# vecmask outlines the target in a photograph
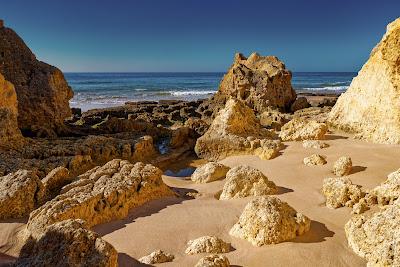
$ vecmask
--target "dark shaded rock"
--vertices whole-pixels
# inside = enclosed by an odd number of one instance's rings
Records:
[[[306,97],[298,97],[291,106],[291,111],[294,112],[303,109],[311,107],[311,106]]]

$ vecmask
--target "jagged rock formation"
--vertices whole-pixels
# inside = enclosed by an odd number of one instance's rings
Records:
[[[279,111],[271,109],[260,114],[260,124],[265,127],[280,131],[282,126],[291,120],[290,115],[291,114],[283,113],[279,112]]]
[[[118,267],[117,261],[118,255],[114,247],[99,237],[99,235],[87,229],[84,220],[66,220],[51,225],[46,228],[41,235],[36,238],[28,239],[21,251],[20,256],[13,266],[18,267],[51,266],[67,267],[74,266],[101,267]]]
[[[355,204],[358,203],[361,198],[366,194],[361,190],[361,186],[353,184],[349,178],[344,177],[342,178],[328,178],[324,179],[323,183],[323,187],[322,191],[326,199],[326,206],[330,208],[338,208],[344,206],[351,207]]]
[[[262,196],[269,195],[277,193],[277,188],[274,182],[268,180],[268,178],[260,171],[251,167],[247,166],[238,166],[229,170],[226,175],[226,182],[221,193],[220,198],[222,200],[238,198],[242,198],[250,196]]]
[[[309,166],[323,165],[327,163],[326,159],[322,156],[317,154],[314,154],[310,156],[303,159],[303,161],[304,165]]]
[[[27,134],[31,134],[41,136],[53,136],[57,133],[62,132],[64,120],[71,115],[71,111],[69,107],[69,100],[73,97],[73,92],[66,82],[62,73],[59,69],[37,60],[35,56],[25,44],[21,38],[10,28],[2,27],[0,31],[0,73],[15,86],[18,100],[18,124],[20,129]]]
[[[240,100],[230,99],[226,104],[225,108],[219,112],[218,116],[215,118],[207,132],[196,141],[195,152],[200,158],[204,158],[211,161],[216,161],[232,155],[253,154],[258,156],[263,159],[269,159],[276,156],[281,147],[281,143],[277,140],[272,140],[273,134],[267,130],[262,128],[259,122],[256,118],[253,111]]]
[[[371,194],[376,197],[377,203],[380,205],[386,205],[394,203],[400,196],[400,169],[390,174],[389,174],[386,181],[385,181],[371,191]]]
[[[191,180],[197,183],[207,183],[225,178],[226,174],[229,170],[230,168],[220,163],[214,162],[209,162],[197,168],[191,176]]]
[[[304,148],[308,148],[321,149],[329,147],[329,144],[322,142],[318,140],[304,140],[303,142],[303,146]]]
[[[311,222],[309,218],[298,212],[286,203],[275,197],[260,197],[253,200],[247,204],[237,223],[232,228],[230,231],[230,235],[247,240],[256,246],[261,246],[267,244],[274,244],[286,241],[292,239],[309,231]]]
[[[396,144],[400,143],[400,51],[399,47],[400,37],[400,18],[387,25],[387,31],[378,45],[372,51],[370,57],[358,74],[353,80],[348,90],[340,96],[337,102],[331,112],[329,118],[331,124],[343,130],[356,133],[359,138],[365,139],[377,143]]]
[[[57,167],[47,174],[46,177],[41,180],[43,184],[46,193],[46,198],[49,199],[53,198],[57,195],[58,195],[62,187],[66,185],[71,182],[72,182],[72,177],[71,177],[68,169],[64,167]]]
[[[333,169],[333,173],[337,176],[343,176],[348,175],[351,173],[352,167],[352,161],[350,157],[344,156],[342,157],[340,157],[334,164]]]
[[[170,262],[174,260],[174,255],[167,253],[161,250],[156,250],[148,255],[143,257],[139,259],[139,262],[146,264],[158,264],[168,262]]]
[[[130,208],[136,207],[150,200],[164,196],[173,195],[172,191],[164,184],[161,178],[162,174],[161,170],[149,164],[146,165],[140,162],[132,164],[127,161],[115,159],[102,166],[98,166],[81,175],[73,182],[63,187],[61,194],[37,209],[31,212],[27,226],[27,228],[33,236],[38,236],[48,226],[54,223],[67,219],[84,219],[89,227],[115,219],[119,219],[123,218],[127,215]]]
[[[201,258],[195,266],[196,267],[229,267],[230,265],[230,263],[227,257],[226,256],[214,254],[215,255],[209,255],[202,258]]]
[[[282,127],[279,136],[283,141],[291,141],[312,140],[316,140],[323,139],[328,130],[328,128],[326,124],[318,122],[314,120],[308,120],[304,118],[294,118]]]
[[[187,244],[188,246],[186,250],[185,249],[185,253],[190,255],[194,254],[205,253],[226,253],[230,251],[231,250],[231,246],[230,244],[225,242],[221,239],[215,236],[204,236],[198,238],[194,240],[190,240]]]
[[[296,98],[296,94],[291,85],[291,72],[287,70],[284,64],[277,57],[271,56],[267,56],[263,57],[256,53],[251,54],[248,59],[239,53],[235,55],[233,64],[223,78],[220,84],[218,92],[213,96],[213,101],[219,103],[224,103],[232,97],[244,101],[250,107],[259,113],[265,111],[268,107],[272,107],[289,110]]]

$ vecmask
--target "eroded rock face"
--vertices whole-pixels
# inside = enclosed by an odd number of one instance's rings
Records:
[[[386,205],[394,203],[400,196],[400,169],[390,174],[389,174],[386,181],[385,181],[378,186],[373,189],[371,193],[375,196],[379,205]]]
[[[355,204],[358,203],[361,198],[366,194],[361,190],[361,186],[352,184],[351,180],[346,177],[341,178],[328,178],[324,179],[323,183],[323,187],[322,191],[326,199],[326,206],[330,208],[338,208],[344,206],[351,207]]]
[[[230,233],[232,236],[244,239],[256,246],[261,246],[267,244],[274,244],[286,241],[292,239],[309,231],[311,222],[309,218],[298,212],[286,203],[275,197],[261,197],[253,200],[247,204],[237,223],[231,228]]]
[[[99,237],[99,235],[87,229],[84,220],[66,220],[48,226],[41,235],[36,238],[29,239],[22,249],[20,256],[13,266],[19,267],[50,266],[58,266],[63,267],[76,266],[99,267],[117,267],[117,261],[118,255],[116,250],[108,243]]]
[[[326,159],[322,156],[317,154],[314,154],[310,156],[303,159],[303,161],[304,165],[309,166],[323,165],[327,163]]]
[[[156,250],[148,255],[143,257],[139,259],[139,262],[146,264],[158,264],[162,263],[169,262],[173,261],[174,257],[174,255],[165,252],[161,250]]]
[[[400,36],[400,18],[387,25],[387,31],[378,45],[372,51],[370,57],[351,84],[345,93],[341,95],[330,113],[329,120],[331,124],[343,130],[356,133],[359,138],[365,139],[377,143],[396,144],[400,143],[400,110],[399,106],[400,100],[400,52],[399,48]]]
[[[196,267],[229,267],[230,265],[230,263],[227,257],[222,255],[218,255],[214,254],[215,255],[209,255],[202,258],[201,258],[195,266]]]
[[[290,141],[313,140],[318,140],[323,139],[328,130],[328,126],[324,123],[320,123],[316,121],[312,120],[308,120],[303,118],[294,118],[282,127],[279,136],[283,141]]]
[[[303,142],[303,146],[304,148],[308,148],[321,149],[329,147],[329,144],[322,142],[318,140],[304,140]]]
[[[333,173],[337,176],[343,176],[348,175],[351,173],[352,167],[352,161],[350,157],[344,156],[342,157],[340,157],[334,164],[333,169]]]
[[[294,112],[298,111],[299,110],[311,107],[311,106],[306,97],[298,97],[293,103],[291,106],[291,111]]]
[[[268,178],[260,171],[251,167],[247,166],[237,166],[228,171],[226,175],[226,181],[219,199],[223,200],[237,198],[242,198],[250,196],[262,196],[269,195],[277,193],[277,188],[274,182],[268,180]]]
[[[149,164],[144,164],[140,162],[132,164],[127,161],[115,159],[100,167],[96,167],[79,176],[76,181],[63,187],[60,195],[45,204],[31,213],[27,226],[27,228],[33,236],[37,236],[44,229],[49,225],[67,219],[84,219],[89,227],[115,219],[119,219],[123,218],[127,215],[130,208],[136,207],[150,200],[164,196],[173,195],[172,191],[164,184],[161,178],[162,174],[161,170]]]
[[[194,240],[190,240],[187,244],[188,246],[186,250],[185,249],[185,253],[190,255],[194,254],[205,253],[225,253],[230,252],[231,248],[230,244],[225,242],[221,239],[215,236],[204,236]]]
[[[68,169],[64,167],[58,167],[54,169],[49,173],[48,173],[46,177],[42,179],[42,181],[47,197],[50,199],[56,196],[60,191],[63,186],[71,182],[72,180],[69,173]]]
[[[288,110],[296,98],[296,94],[291,85],[291,72],[286,69],[284,64],[277,57],[271,56],[263,57],[256,53],[252,53],[248,59],[241,54],[236,54],[233,64],[223,78],[218,91],[214,97],[215,101],[224,103],[231,97],[242,100],[250,107],[261,114],[268,107],[274,107]]]
[[[59,69],[37,60],[35,56],[25,44],[21,38],[11,29],[4,27],[0,29],[0,46],[1,58],[0,71],[8,81],[14,84],[18,100],[18,121],[19,127],[24,133],[42,136],[51,136],[63,131],[63,127],[64,119],[72,115],[69,106],[69,100],[73,97],[73,92],[66,82],[62,73]]]
[[[204,158],[211,161],[217,161],[231,155],[252,154],[256,155],[263,159],[269,159],[276,156],[281,147],[281,143],[277,140],[272,140],[273,134],[269,131],[262,128],[259,122],[256,118],[253,111],[242,102],[235,99],[230,99],[226,104],[225,108],[219,112],[218,116],[215,118],[207,132],[196,141],[195,152],[200,158]]]
[[[207,183],[225,178],[226,174],[229,170],[230,168],[220,163],[214,162],[209,162],[198,168],[195,171],[191,176],[191,180],[197,183]]]

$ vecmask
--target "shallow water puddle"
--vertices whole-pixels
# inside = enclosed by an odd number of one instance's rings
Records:
[[[167,170],[164,172],[164,176],[165,175],[173,177],[180,177],[180,178],[184,177],[188,177],[192,175],[196,168],[194,167],[189,167],[181,169],[180,169],[176,171],[171,170]]]

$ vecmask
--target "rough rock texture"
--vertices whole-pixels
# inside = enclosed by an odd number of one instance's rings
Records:
[[[187,244],[188,246],[186,250],[185,249],[185,253],[190,255],[194,254],[205,253],[226,253],[230,251],[231,250],[231,246],[230,244],[225,242],[221,239],[215,236],[204,236],[198,238],[194,240],[190,240]]]
[[[311,107],[311,106],[306,97],[298,97],[293,103],[291,106],[290,110],[293,112],[295,112],[299,110]]]
[[[71,182],[73,182],[72,181],[71,177],[67,168],[63,167],[58,167],[54,169],[49,173],[48,173],[46,177],[42,179],[42,181],[47,197],[51,199],[52,198],[56,196],[60,191],[63,186]]]
[[[361,186],[352,184],[351,180],[346,177],[341,178],[328,178],[324,179],[323,183],[323,187],[322,191],[326,199],[326,206],[330,208],[338,208],[344,206],[351,207],[355,204],[358,203],[361,198],[366,194],[361,190]]]
[[[63,187],[60,195],[45,204],[31,213],[27,226],[27,228],[33,236],[37,236],[46,226],[67,219],[84,219],[89,227],[115,219],[119,219],[123,218],[127,215],[130,208],[136,207],[150,200],[158,198],[163,196],[172,195],[172,191],[164,184],[161,178],[162,174],[161,170],[149,164],[146,165],[140,162],[132,164],[127,161],[115,159],[109,162],[103,166],[94,168],[79,176],[76,181]]]
[[[260,197],[249,202],[246,206],[237,223],[232,228],[229,233],[233,236],[247,240],[256,246],[261,246],[267,244],[274,244],[286,241],[292,239],[309,231],[311,222],[309,218],[298,212],[286,203],[275,197]]]
[[[291,85],[291,72],[286,69],[284,64],[277,57],[271,56],[263,57],[256,53],[252,53],[248,59],[241,54],[236,54],[233,64],[223,78],[220,84],[218,92],[213,97],[215,101],[224,103],[231,97],[242,100],[250,107],[256,111],[261,113],[269,107],[274,107],[288,110],[296,98],[296,94]]]
[[[274,182],[268,180],[268,178],[260,171],[251,167],[247,166],[237,166],[228,171],[226,175],[226,181],[219,199],[223,200],[235,198],[243,198],[249,196],[261,196],[275,194],[277,193],[277,188]]]
[[[385,181],[378,186],[374,188],[371,192],[376,198],[379,205],[385,205],[394,203],[400,196],[400,169],[390,174],[389,174],[386,181]]]
[[[282,113],[276,110],[271,109],[262,113],[260,116],[260,123],[262,126],[276,130],[281,130],[281,127],[289,121],[290,121],[291,117],[290,115],[286,113]]]
[[[14,266],[19,267],[50,266],[66,267],[75,266],[100,267],[117,267],[117,261],[118,255],[116,250],[108,243],[99,237],[99,235],[87,229],[83,220],[66,220],[48,226],[41,235],[36,238],[29,239],[21,250],[20,256],[17,260]]]
[[[352,161],[350,157],[344,156],[342,157],[341,157],[334,163],[333,168],[333,173],[337,176],[343,176],[348,175],[351,173],[352,167]]]
[[[323,165],[327,163],[326,159],[322,156],[317,154],[314,154],[310,156],[303,159],[303,161],[304,165],[308,166]]]
[[[162,263],[169,262],[173,261],[174,257],[174,255],[167,253],[161,250],[156,250],[148,255],[143,257],[139,259],[139,262],[146,264],[157,264]]]
[[[63,131],[63,127],[64,119],[72,115],[69,106],[69,100],[73,97],[73,92],[66,82],[62,73],[59,69],[37,60],[35,56],[25,44],[21,38],[11,29],[4,27],[0,29],[0,73],[15,86],[18,100],[18,120],[19,128],[27,134],[43,136],[52,136]]]
[[[304,140],[303,142],[303,146],[304,148],[308,148],[321,149],[329,147],[329,144],[322,142],[318,140]]]
[[[400,144],[400,51],[399,47],[400,39],[400,18],[387,25],[387,31],[378,45],[372,51],[370,57],[359,72],[357,77],[354,78],[348,90],[340,96],[337,102],[331,112],[329,118],[330,123],[343,130],[355,133],[361,138],[377,143],[396,144]]]
[[[224,179],[226,175],[230,168],[220,163],[214,162],[209,162],[197,168],[191,176],[191,180],[197,183],[206,183],[222,179]]]
[[[277,140],[272,140],[272,132],[262,128],[259,122],[256,118],[253,111],[241,101],[234,99],[230,99],[226,104],[225,108],[219,112],[218,116],[215,118],[207,132],[196,141],[195,152],[200,158],[204,158],[211,161],[217,161],[231,155],[250,154],[256,155],[263,159],[269,159],[276,156],[281,147],[281,143]]]
[[[196,267],[229,267],[230,265],[230,263],[227,257],[222,255],[218,255],[214,254],[215,255],[209,255],[202,258],[201,258],[195,266]]]
[[[294,119],[285,124],[281,129],[279,136],[283,141],[289,141],[312,140],[316,140],[323,139],[328,130],[327,124],[321,123],[316,122],[318,121],[303,119],[305,118],[294,118]]]
[[[44,195],[43,185],[38,177],[34,172],[25,170],[19,170],[19,171],[0,177],[0,219],[17,218],[28,215],[36,206],[42,202]]]
[[[365,198],[361,198],[358,203],[354,204],[352,210],[352,214],[361,214],[370,209],[370,207]]]
[[[400,266],[400,227],[400,205],[388,205],[382,210],[371,215],[357,215],[351,218],[345,226],[345,231],[349,246],[358,256],[365,258],[368,262],[367,266]]]

